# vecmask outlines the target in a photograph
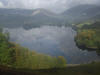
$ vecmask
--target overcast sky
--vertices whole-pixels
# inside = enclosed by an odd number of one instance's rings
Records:
[[[60,12],[72,7],[73,6],[81,4],[98,4],[99,5],[100,4],[100,0],[0,0],[0,7],[3,8],[22,8],[31,9],[42,8],[49,9],[53,11],[59,12],[60,10]]]

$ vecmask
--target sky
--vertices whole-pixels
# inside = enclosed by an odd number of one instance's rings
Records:
[[[55,12],[61,12],[74,6],[82,4],[94,4],[99,5],[100,4],[100,0],[0,0],[0,8],[19,8],[30,9],[43,8],[54,11]]]

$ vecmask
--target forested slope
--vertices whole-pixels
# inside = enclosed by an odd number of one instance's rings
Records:
[[[56,57],[48,56],[50,55],[40,54],[33,51],[35,50],[32,50],[32,51],[26,48],[20,46],[20,45],[13,43],[9,42],[9,35],[8,33],[2,34],[4,33],[0,32],[0,65],[3,65],[16,68],[33,69],[42,69],[57,68],[61,68],[66,66],[66,61],[63,56]]]
[[[98,21],[91,23],[86,23],[77,25],[77,29],[78,33],[75,39],[78,46],[85,49],[96,50],[99,55],[100,53],[100,22]]]

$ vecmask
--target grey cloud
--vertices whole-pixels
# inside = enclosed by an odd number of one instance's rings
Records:
[[[60,12],[58,11],[63,11],[67,9],[72,7],[73,6],[81,4],[98,4],[99,5],[100,4],[100,0],[0,0],[0,7],[11,8],[20,8],[31,9],[42,8],[49,9],[53,11]]]

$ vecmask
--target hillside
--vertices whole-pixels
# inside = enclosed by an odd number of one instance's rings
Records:
[[[76,44],[77,44],[79,48],[86,49],[90,50],[89,51],[93,50],[97,52],[98,55],[100,55],[100,33],[99,35],[100,31],[100,23],[98,20],[97,22],[89,23],[85,23],[77,25],[77,31],[78,33],[75,39],[76,40]]]
[[[94,16],[96,20],[97,19],[99,18],[95,16],[97,16],[100,15],[100,6],[94,5],[89,5],[83,4],[85,5],[79,5],[71,8],[63,12],[62,15],[65,15],[67,17],[65,18],[72,22],[77,23],[78,22],[82,22],[92,19],[94,19]]]
[[[34,50],[32,51],[26,48],[20,46],[20,45],[9,42],[9,33],[2,34],[4,33],[0,32],[0,65],[3,65],[15,68],[19,68],[30,69],[44,69],[57,68],[61,68],[66,66],[66,61],[63,56],[55,57],[47,55],[34,52]]]
[[[62,23],[62,21],[63,21],[61,16],[57,14],[52,12],[45,9],[35,9],[31,10],[23,9],[12,9],[0,8],[0,23],[2,26],[3,27],[13,27],[11,28],[16,27],[21,27],[21,26],[26,28],[30,28],[34,27],[38,26],[36,27],[43,25],[57,25]]]

